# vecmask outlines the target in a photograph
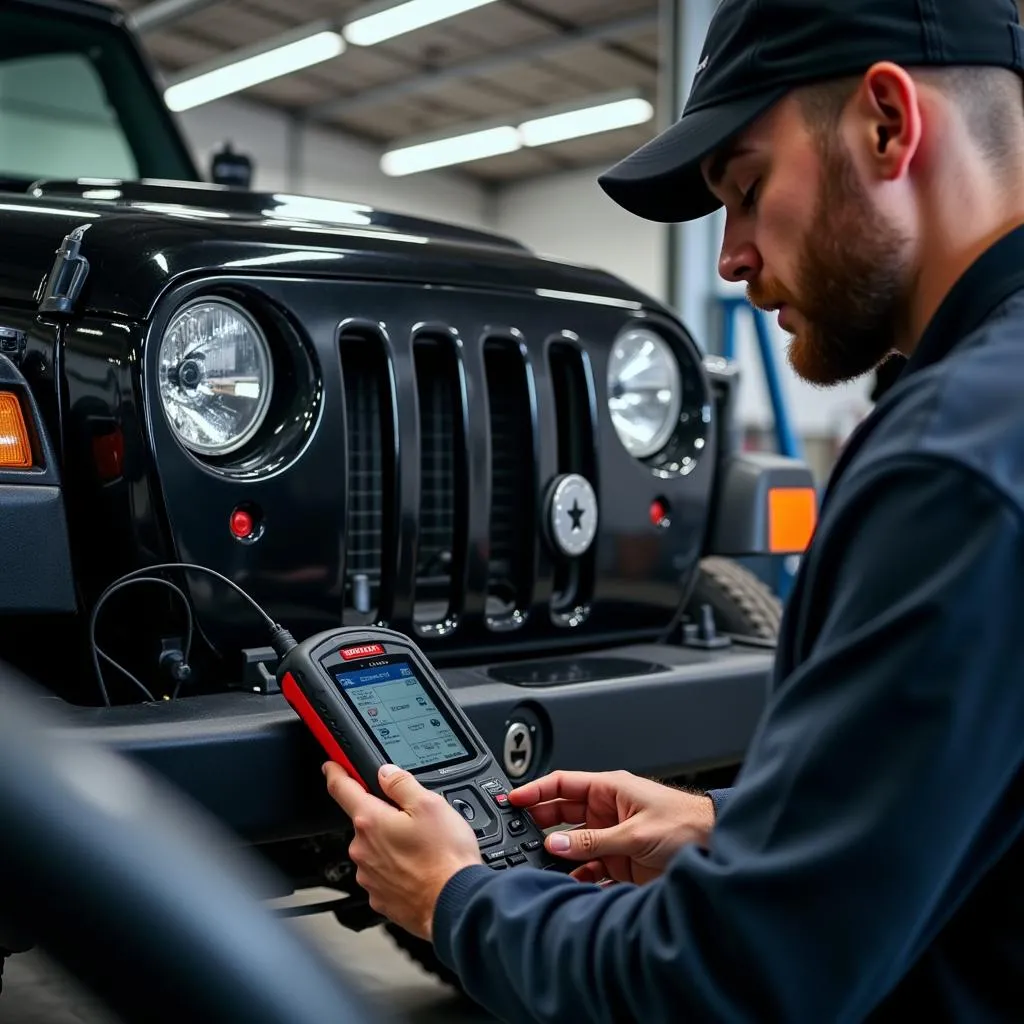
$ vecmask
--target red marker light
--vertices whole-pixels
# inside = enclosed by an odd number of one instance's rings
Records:
[[[669,525],[669,512],[667,504],[663,501],[659,499],[655,499],[651,505],[649,514],[651,523],[656,527],[664,527]]]
[[[119,428],[108,433],[93,437],[92,442],[94,460],[100,479],[106,482],[116,480],[122,475],[124,463],[124,442],[123,433]]]
[[[233,535],[239,539],[247,539],[253,534],[255,526],[254,520],[252,514],[243,509],[236,509],[232,514],[230,518],[230,528]]]

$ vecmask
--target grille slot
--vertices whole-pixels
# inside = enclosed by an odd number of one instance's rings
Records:
[[[394,441],[393,407],[389,387],[388,359],[383,339],[370,330],[343,334],[339,342],[345,401],[347,458],[348,462],[347,517],[345,550],[344,623],[367,624],[386,613],[389,599],[383,582],[389,569],[394,545],[394,515],[393,496],[395,492]]]
[[[483,349],[490,413],[491,473],[490,547],[488,579],[487,616],[494,621],[514,622],[529,607],[533,575],[536,513],[534,446],[529,384],[525,360],[516,341],[490,338]]]
[[[420,444],[420,483],[419,526],[415,592],[414,621],[419,628],[432,628],[442,625],[459,610],[461,582],[464,577],[465,555],[460,540],[466,536],[467,478],[464,416],[462,411],[460,366],[453,337],[420,336],[413,343],[419,410]]]
[[[573,473],[583,475],[597,491],[593,388],[589,361],[584,351],[575,344],[567,341],[553,341],[549,348],[549,366],[554,394],[557,429],[558,475]],[[595,544],[579,559],[556,558],[552,604],[554,612],[572,615],[575,609],[592,598],[595,576]]]

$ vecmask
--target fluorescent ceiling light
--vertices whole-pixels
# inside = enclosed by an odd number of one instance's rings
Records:
[[[392,38],[459,15],[493,2],[493,0],[407,0],[401,3],[388,5],[382,9],[366,8],[367,13],[361,16],[356,11],[356,17],[344,27],[343,32],[346,40],[353,45],[370,46]]]
[[[165,92],[165,101],[171,110],[178,112],[192,108],[339,56],[345,49],[345,41],[336,31],[322,30],[212,69],[171,85]]]
[[[502,126],[414,145],[386,152],[381,161],[381,168],[388,176],[401,176],[513,152],[522,147],[517,130],[511,126]]]
[[[655,113],[653,105],[644,98],[616,93],[590,106],[573,109],[561,109],[529,119],[516,126],[505,126],[464,133],[457,136],[415,143],[386,152],[381,161],[382,171],[393,176],[411,174],[514,152],[525,146],[537,147],[641,124],[652,119]]]
[[[530,147],[537,147],[567,140],[645,123],[654,117],[654,109],[651,103],[642,98],[629,98],[529,120],[518,126],[523,144]]]

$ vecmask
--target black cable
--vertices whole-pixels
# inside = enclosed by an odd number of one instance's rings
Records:
[[[168,588],[177,594],[185,608],[187,621],[184,657],[187,662],[191,647],[193,630],[193,617],[191,607],[186,596],[180,587],[170,581],[154,576],[149,577],[130,574],[109,585],[97,601],[90,619],[89,638],[93,663],[102,697],[108,708],[111,704],[99,662],[101,658],[119,671],[127,678],[152,702],[156,699],[146,686],[131,673],[102,650],[96,642],[95,632],[99,614],[107,600],[120,590],[130,586],[145,583],[154,583]]]
[[[156,571],[177,569],[204,573],[227,585],[246,601],[269,627],[270,643],[278,657],[282,658],[297,645],[291,633],[279,624],[243,589],[227,577],[207,567],[189,563],[160,563],[127,573],[108,586],[98,600],[90,620],[90,639],[94,666],[104,703],[110,707],[110,702],[99,665],[99,655],[116,667],[143,691],[151,701],[155,699],[146,687],[95,645],[95,625],[98,614],[103,604],[115,591],[134,582],[155,582],[169,587],[180,595],[187,609],[188,623],[185,656],[187,662],[195,624],[188,599],[180,587],[159,577],[148,575]],[[173,696],[180,691],[181,681],[180,677]]]
[[[243,589],[231,580],[216,571],[204,566],[187,563],[162,563],[153,565],[125,574],[114,584],[161,570],[180,569],[204,573],[217,579],[232,589],[251,605],[251,606],[269,626],[272,630],[280,628],[270,615]]]

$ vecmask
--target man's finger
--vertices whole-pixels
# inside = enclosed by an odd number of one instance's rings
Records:
[[[593,773],[559,770],[514,790],[509,794],[511,802],[520,807],[531,807],[537,804],[557,799],[564,799],[581,802],[585,802],[595,778]]]
[[[363,786],[353,778],[340,766],[334,762],[328,762],[323,767],[323,773],[327,781],[327,789],[329,794],[350,817],[355,817],[358,811],[365,810],[367,802],[375,799],[367,793]]]
[[[558,856],[568,860],[592,861],[615,855],[629,856],[636,853],[635,844],[627,822],[605,829],[593,829],[581,828],[552,833],[546,837],[545,844],[548,850]]]
[[[529,812],[540,828],[549,828],[561,825],[574,825],[581,824],[586,821],[587,811],[587,805],[582,802],[563,800],[556,800],[532,806]]]
[[[400,808],[404,810],[411,810],[422,802],[425,795],[429,795],[430,791],[426,790],[410,773],[403,770],[394,765],[386,764],[379,769],[379,781],[384,794]]]
[[[570,876],[582,883],[596,883],[608,876],[608,872],[602,861],[595,860],[587,863],[577,868],[570,872]]]

